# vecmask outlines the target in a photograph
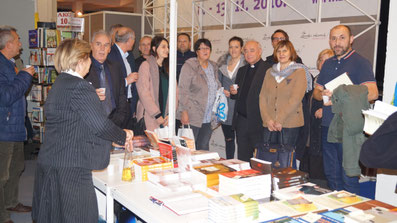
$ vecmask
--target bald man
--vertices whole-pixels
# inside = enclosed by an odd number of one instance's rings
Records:
[[[231,99],[236,100],[232,125],[234,130],[236,131],[236,135],[238,148],[238,159],[248,161],[253,157],[254,148],[257,143],[263,143],[263,130],[262,121],[259,108],[259,96],[266,71],[272,66],[268,63],[263,61],[261,57],[262,52],[262,48],[258,41],[251,40],[246,43],[243,49],[244,54],[247,64],[239,69],[237,74],[235,83],[239,86],[235,90],[233,86],[230,87]]]
[[[325,61],[318,78],[313,94],[315,99],[321,101],[324,95],[331,98],[333,92],[324,88],[325,84],[342,74],[346,72],[350,78],[354,85],[365,85],[368,89],[368,100],[370,101],[378,99],[378,91],[372,67],[369,61],[361,56],[355,50],[351,49],[354,38],[349,27],[344,25],[337,25],[331,29],[329,37],[329,44],[335,55]],[[322,132],[322,145],[324,165],[324,170],[330,189],[335,190],[346,190],[358,194],[359,192],[359,184],[357,176],[347,176],[345,171],[342,166],[343,150],[342,143],[332,143],[327,140],[329,127],[334,115],[331,108],[332,103],[331,100],[323,105]]]
[[[138,79],[137,67],[135,65],[135,60],[131,52],[130,52],[133,48],[135,41],[135,33],[131,28],[127,27],[118,27],[114,37],[115,41],[107,58],[110,62],[114,62],[118,63],[122,65],[122,74],[121,74],[125,81],[127,99],[129,104],[130,110],[125,121],[126,125],[124,128],[132,129],[133,122],[133,118],[135,115],[137,102],[138,100],[138,95],[135,83]]]
[[[136,59],[135,62],[136,66],[138,69],[139,71],[139,68],[143,61],[145,61],[150,55],[150,49],[152,38],[149,36],[145,36],[141,38],[139,42],[139,50],[141,54],[141,56]]]

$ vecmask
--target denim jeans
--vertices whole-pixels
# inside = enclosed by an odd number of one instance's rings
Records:
[[[191,126],[195,139],[195,145],[197,150],[209,150],[209,143],[212,133],[211,123],[203,123],[201,127]]]
[[[232,159],[234,158],[235,150],[235,131],[233,130],[231,125],[222,124],[222,130],[224,135],[225,141],[226,158],[228,159]]]
[[[343,147],[341,143],[331,143],[327,141],[328,127],[322,126],[322,144],[324,171],[325,175],[327,179],[329,188],[333,190],[344,190],[348,191],[352,193],[359,194],[359,186],[358,177],[349,177],[346,175],[342,165],[343,157]]]

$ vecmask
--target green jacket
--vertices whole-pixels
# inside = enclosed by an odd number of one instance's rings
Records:
[[[328,133],[328,141],[334,143],[343,143],[343,167],[347,176],[359,176],[361,172],[359,165],[359,158],[361,147],[366,138],[363,133],[364,119],[361,111],[369,108],[369,103],[367,98],[368,92],[368,88],[363,85],[342,85],[334,90],[332,98],[332,112],[335,114],[330,125]]]

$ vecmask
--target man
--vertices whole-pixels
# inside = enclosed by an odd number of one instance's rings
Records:
[[[285,31],[281,29],[277,29],[271,36],[272,46],[274,50],[278,43],[279,42],[283,40],[289,40],[289,36],[288,35]],[[270,55],[271,56],[266,57],[266,62],[270,63],[272,65],[276,63],[274,60],[274,54]],[[302,59],[298,56],[296,62],[298,63],[302,63]]]
[[[33,67],[25,68],[18,72],[12,59],[20,53],[21,43],[15,28],[8,26],[1,26],[0,29],[0,121],[0,150],[0,222],[12,223],[9,211],[22,212],[31,212],[31,207],[25,206],[18,202],[18,198],[19,178],[24,169],[24,146],[23,142],[26,138],[26,132],[24,124],[26,109],[25,95],[31,84],[35,71]]]
[[[145,36],[141,38],[139,42],[139,51],[141,52],[141,56],[136,59],[135,62],[137,68],[139,71],[139,68],[143,61],[144,61],[151,55],[150,51],[152,38],[149,36]]]
[[[185,33],[179,33],[177,37],[177,78],[176,76],[177,83],[179,80],[181,69],[186,60],[190,59],[188,58],[196,57],[196,54],[190,50],[191,45],[190,38],[189,34]]]
[[[237,90],[232,86],[230,87],[231,99],[235,99],[236,101],[233,118],[232,126],[235,131],[236,129],[236,134],[238,149],[238,159],[245,161],[249,161],[253,156],[254,148],[257,143],[263,143],[263,129],[259,106],[259,95],[266,72],[271,66],[269,63],[265,62],[261,59],[262,49],[259,43],[256,41],[251,40],[246,43],[244,47],[244,54],[247,64],[239,69],[236,78]]]
[[[131,51],[135,42],[135,33],[131,28],[127,27],[122,27],[117,30],[115,37],[115,43],[112,47],[107,59],[111,62],[118,63],[122,65],[122,70],[121,74],[125,81],[126,90],[126,94],[130,109],[130,113],[127,116],[126,122],[128,126],[127,128],[132,129],[133,122],[133,118],[135,115],[137,102],[138,100],[138,95],[135,83],[138,79],[138,74],[132,54],[127,51]],[[132,59],[128,59],[132,57]]]
[[[115,24],[111,26],[109,30],[109,34],[111,37],[111,44],[113,45],[115,42],[115,35],[116,33],[119,29],[120,28],[124,26],[121,24]]]
[[[332,80],[336,77],[346,72],[354,85],[365,85],[368,89],[368,100],[371,101],[378,98],[378,91],[372,68],[369,62],[352,49],[352,44],[354,39],[349,26],[339,25],[332,28],[330,32],[329,43],[331,48],[336,55],[325,61],[318,78],[313,94],[315,99],[321,101],[323,96],[327,96],[331,99],[332,92],[324,88],[325,84]],[[331,143],[327,141],[328,130],[332,119],[334,115],[331,109],[331,100],[323,105],[322,132],[323,157],[324,163],[324,170],[330,189],[335,190],[346,190],[355,193],[359,193],[359,186],[358,177],[351,177],[347,176],[342,166],[342,159],[343,149],[341,143]]]
[[[120,128],[124,128],[125,121],[126,117],[129,112],[129,105],[127,104],[127,100],[125,92],[125,85],[124,78],[120,75],[121,71],[121,66],[117,63],[106,60],[111,48],[111,38],[103,29],[94,33],[92,38],[91,45],[92,52],[91,57],[92,64],[88,73],[85,78],[96,88],[96,92],[101,101],[102,106],[110,119]]]

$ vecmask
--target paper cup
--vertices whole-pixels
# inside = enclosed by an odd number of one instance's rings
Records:
[[[325,95],[322,96],[323,100],[324,105],[325,104],[329,102],[329,97]]]
[[[99,88],[103,94],[104,93],[106,92],[106,88]]]
[[[32,66],[33,65],[25,65],[25,68],[28,68]]]
[[[238,86],[237,84],[233,84],[234,91],[235,90],[237,90]]]

